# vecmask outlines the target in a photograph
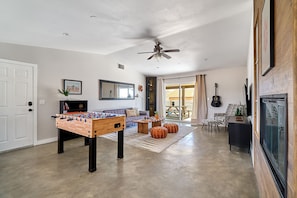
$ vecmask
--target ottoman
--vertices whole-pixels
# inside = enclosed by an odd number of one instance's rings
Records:
[[[151,133],[151,137],[159,139],[160,138],[166,138],[168,131],[168,129],[164,127],[160,126],[156,126],[156,127],[151,128],[150,133]]]
[[[166,123],[162,126],[168,129],[168,133],[177,133],[178,131],[178,125],[174,123]]]

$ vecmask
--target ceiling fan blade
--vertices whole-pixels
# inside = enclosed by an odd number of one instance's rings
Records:
[[[155,53],[153,52],[139,52],[136,54],[140,54],[151,53]]]
[[[155,56],[155,54],[152,55],[148,58],[146,59],[149,60]]]
[[[168,55],[164,53],[161,53],[161,55],[168,59],[172,58]]]
[[[163,50],[163,52],[180,52],[180,50],[178,49],[172,49],[168,50]]]

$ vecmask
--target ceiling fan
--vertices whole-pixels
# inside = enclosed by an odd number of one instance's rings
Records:
[[[168,59],[169,59],[172,57],[168,55],[165,53],[172,52],[180,52],[180,50],[178,49],[173,49],[163,50],[163,48],[161,46],[161,42],[157,40],[154,42],[157,44],[155,44],[153,52],[138,52],[138,54],[153,53],[153,55],[152,55],[146,59],[149,60],[154,57],[159,58],[157,57],[162,57],[162,56]]]

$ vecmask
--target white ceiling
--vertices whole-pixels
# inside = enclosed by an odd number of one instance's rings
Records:
[[[142,0],[90,0],[86,1],[80,0],[0,0],[0,42],[12,43],[26,45],[68,50],[108,55],[119,63],[132,68],[146,75],[161,75],[200,71],[223,67],[240,66],[245,66],[247,62],[248,48],[250,32],[252,11],[252,0],[152,0],[148,1]],[[160,40],[164,49],[180,49],[180,52],[167,53],[173,58],[169,59],[164,58],[147,60],[150,54],[136,54],[143,51],[153,51],[154,41],[157,37]]]

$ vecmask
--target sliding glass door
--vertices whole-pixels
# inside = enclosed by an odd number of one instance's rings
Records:
[[[194,84],[167,84],[166,87],[166,98],[165,102],[166,106],[166,119],[176,120],[189,121],[190,121],[192,110],[193,100],[194,88]]]

